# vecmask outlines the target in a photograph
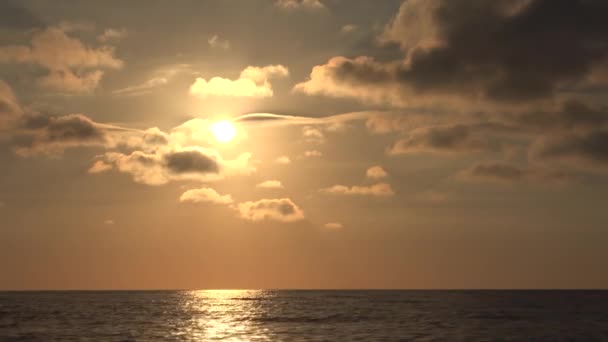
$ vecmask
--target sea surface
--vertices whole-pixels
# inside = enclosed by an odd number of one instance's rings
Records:
[[[269,290],[209,290],[205,291],[126,291],[0,292],[0,341],[301,341],[608,341],[608,291],[355,291]]]

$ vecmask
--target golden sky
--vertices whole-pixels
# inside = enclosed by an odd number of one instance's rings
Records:
[[[0,289],[399,288],[607,288],[608,198],[608,23],[603,19],[608,3],[598,0],[393,0],[381,1],[307,0],[103,1],[93,2],[25,0],[0,3]]]

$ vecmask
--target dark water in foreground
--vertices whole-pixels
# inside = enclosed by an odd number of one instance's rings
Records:
[[[246,290],[242,291],[185,291],[67,292],[0,292],[0,341],[124,341],[211,340],[256,341],[413,341],[608,341],[608,291],[313,291]]]

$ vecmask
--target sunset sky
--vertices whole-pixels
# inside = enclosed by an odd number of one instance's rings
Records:
[[[181,289],[230,288],[608,288],[608,1],[598,0],[340,0],[76,1],[1,1],[0,6],[0,289]]]

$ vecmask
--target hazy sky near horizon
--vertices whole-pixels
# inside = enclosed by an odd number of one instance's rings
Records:
[[[79,1],[8,0],[0,3],[0,289],[315,288],[608,288],[608,80],[608,2],[601,0],[373,0]]]

